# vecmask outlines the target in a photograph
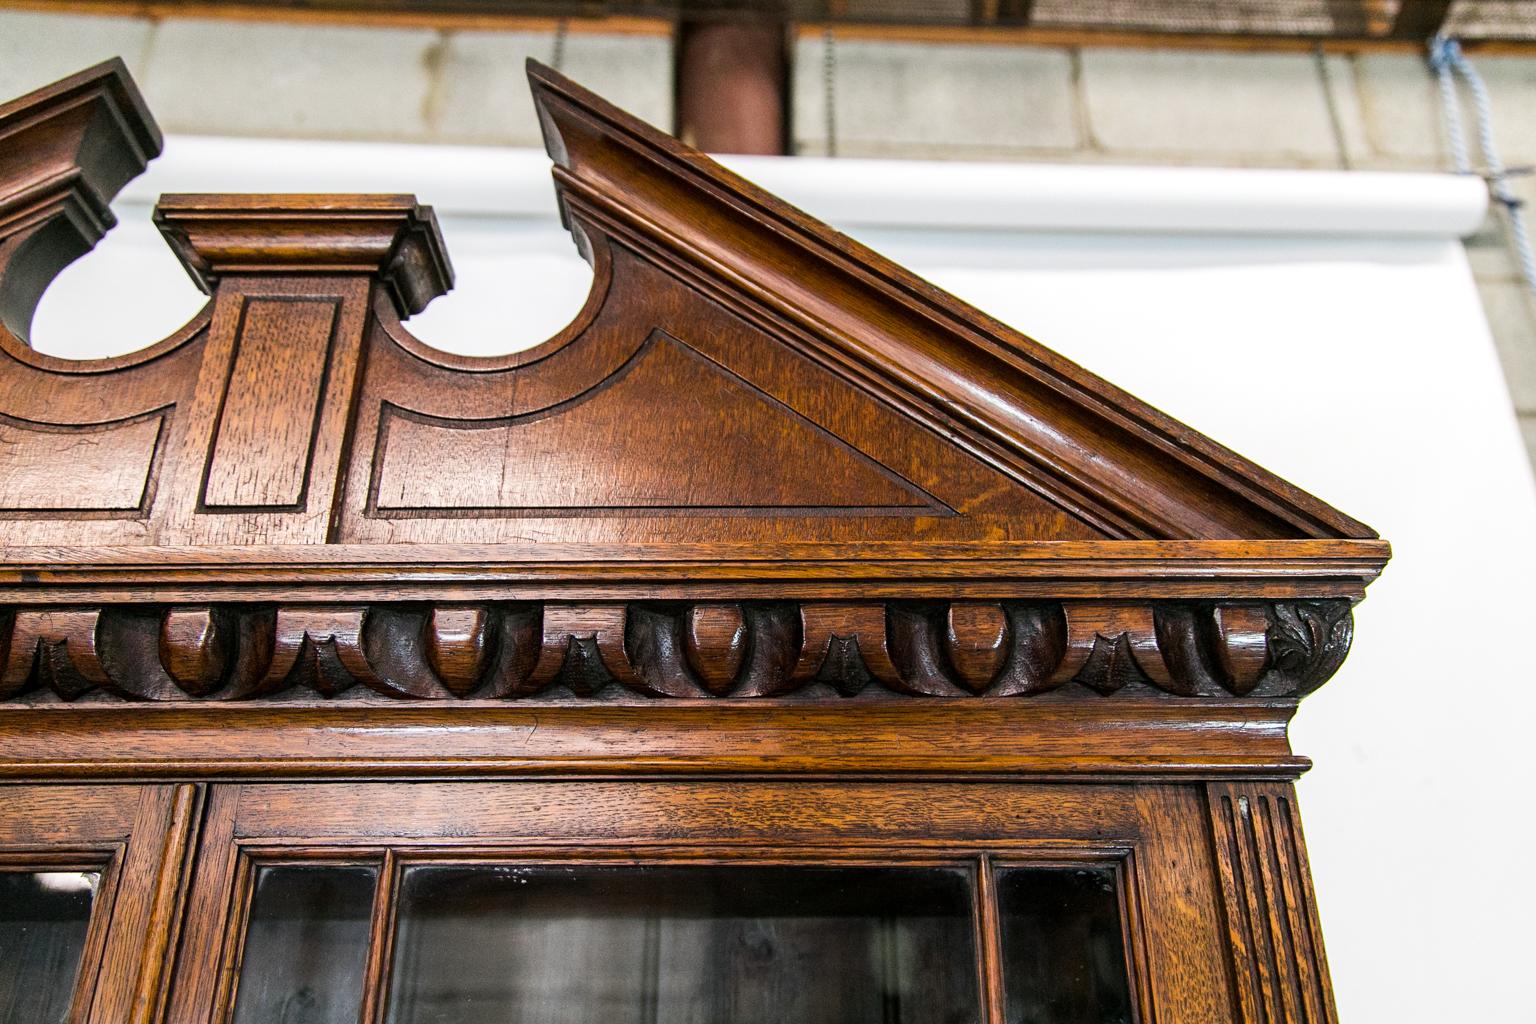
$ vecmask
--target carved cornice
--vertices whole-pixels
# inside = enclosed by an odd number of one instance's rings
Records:
[[[1351,605],[1346,599],[1295,602],[913,601],[873,602],[540,603],[25,607],[6,612],[0,626],[0,700],[47,692],[70,701],[94,692],[126,700],[236,700],[352,694],[421,700],[556,698],[604,701],[636,696],[699,700],[785,697],[834,699],[881,691],[904,697],[1031,697],[1294,698],[1320,687],[1342,663],[1352,636]]]
[[[1072,542],[980,542],[972,544],[776,544],[768,558],[759,544],[605,545],[284,544],[163,547],[0,546],[0,605],[88,605],[126,603],[376,603],[380,602],[722,600],[1078,599],[1276,601],[1361,598],[1391,553],[1386,541]]]
[[[112,197],[162,151],[162,136],[121,60],[115,58],[0,106],[0,347],[24,347],[37,301],[51,280],[64,267],[94,246],[115,221],[109,207]]]

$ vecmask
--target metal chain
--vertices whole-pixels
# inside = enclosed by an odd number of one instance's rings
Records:
[[[566,44],[569,24],[569,20],[562,18],[557,23],[552,46],[550,66],[557,71],[563,71]]]
[[[823,91],[825,146],[827,156],[833,157],[837,156],[836,110],[836,91],[835,87],[836,66],[835,36],[833,27],[829,23],[823,30]]]
[[[1319,76],[1322,82],[1326,109],[1334,143],[1340,157],[1341,166],[1347,170],[1353,168],[1336,94],[1336,85],[1327,53],[1320,41],[1314,47],[1313,54]]]
[[[1458,41],[1439,35],[1430,44],[1428,60],[1431,68],[1437,75],[1447,129],[1448,142],[1458,173],[1477,173],[1473,168],[1462,122],[1459,100],[1454,79],[1460,76],[1471,96],[1477,123],[1477,136],[1484,166],[1481,173],[1487,184],[1491,198],[1502,207],[1509,228],[1508,237],[1528,291],[1536,298],[1536,254],[1533,250],[1522,201],[1509,188],[1511,173],[1530,174],[1531,168],[1506,168],[1499,155],[1494,136],[1491,99],[1481,76],[1465,56]]]

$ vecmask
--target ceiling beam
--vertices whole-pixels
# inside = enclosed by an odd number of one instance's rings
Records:
[[[840,39],[878,39],[922,43],[969,43],[1009,45],[1199,49],[1238,51],[1306,52],[1321,47],[1328,52],[1422,52],[1423,42],[1444,25],[1451,0],[1404,0],[1396,17],[1378,31],[1376,14],[1368,13],[1370,35],[1178,32],[1109,27],[1062,27],[1034,21],[1024,26],[1005,16],[991,24],[879,23],[843,20],[834,2],[820,20],[794,23],[796,33],[821,36],[828,20],[834,22]],[[435,28],[444,30],[551,31],[564,20],[572,34],[587,32],[615,34],[672,35],[677,19],[663,13],[664,4],[634,5],[645,14],[576,14],[563,18],[548,14],[494,12],[483,0],[467,0],[456,10],[450,1],[402,0],[379,7],[356,0],[311,0],[304,6],[247,0],[2,0],[0,8],[164,19],[182,17],[275,22]],[[1475,37],[1460,40],[1467,52],[1522,55],[1536,53],[1535,20],[1526,29],[1530,34]],[[990,0],[1000,11],[1010,0]]]
[[[1403,0],[1392,26],[1390,34],[1395,39],[1421,41],[1431,39],[1442,30],[1449,14],[1452,0]]]

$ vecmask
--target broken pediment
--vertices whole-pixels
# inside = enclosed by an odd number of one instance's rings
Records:
[[[430,209],[409,196],[165,195],[155,220],[210,302],[180,333],[126,357],[75,363],[34,353],[24,341],[35,300],[55,271],[90,247],[110,220],[104,201],[159,151],[159,136],[122,64],[110,62],[0,108],[0,398],[0,519],[11,580],[56,578],[99,589],[142,569],[165,586],[237,562],[250,582],[300,578],[363,594],[381,564],[429,589],[444,578],[535,587],[586,580],[584,594],[662,577],[679,587],[797,578],[811,591],[878,579],[918,594],[971,583],[1011,594],[1096,580],[1183,595],[1231,591],[1355,597],[1386,561],[1387,547],[1366,527],[753,186],[548,69],[529,64],[564,220],[595,273],[588,304],[561,334],[528,351],[486,358],[451,355],[414,340],[403,321],[451,286],[453,271]]]
[[[1307,767],[1285,735],[1296,704],[1337,672],[1353,640],[1352,606],[1389,556],[1372,531],[731,174],[547,69],[529,68],[566,226],[594,270],[591,297],[570,326],[536,348],[490,359],[454,356],[413,339],[406,321],[453,283],[433,212],[409,195],[164,195],[154,218],[209,303],[174,335],[119,358],[72,362],[37,353],[25,342],[36,297],[111,224],[108,199],[159,150],[159,137],[121,63],[111,62],[0,107],[0,776],[0,851],[18,881],[43,871],[97,881],[69,894],[80,982],[54,993],[90,1021],[275,1019],[266,1009],[312,996],[364,1020],[401,1017],[488,991],[474,972],[421,970],[404,937],[433,915],[414,880],[431,871],[511,966],[504,1002],[597,1016],[570,993],[599,991],[603,1013],[626,997],[590,964],[637,948],[635,922],[689,956],[729,915],[775,934],[774,946],[632,972],[636,1005],[747,1006],[740,1019],[889,1019],[910,974],[926,992],[934,962],[957,979],[943,1016],[1001,1022],[1033,1007],[1101,1007],[1100,1020],[1334,1020],[1291,779]],[[711,872],[774,871],[761,926],[726,905],[634,903],[613,880],[630,871],[641,886],[707,866]],[[357,940],[325,943],[338,971],[309,970],[314,950],[257,928],[303,903],[273,869],[307,875]],[[941,883],[955,900],[916,908],[937,930],[886,942],[901,917],[845,881],[874,866]],[[578,885],[509,903],[471,877],[515,882],[582,871]],[[831,996],[807,1002],[789,966],[826,963]],[[570,970],[547,972],[526,955],[554,927]],[[486,333],[504,336],[526,283],[508,279]],[[836,990],[859,958],[879,967],[856,1006]],[[817,917],[816,893],[854,893],[832,917]],[[891,955],[898,944],[916,949],[914,975]]]

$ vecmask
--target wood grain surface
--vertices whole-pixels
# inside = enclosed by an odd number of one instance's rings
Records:
[[[173,335],[114,359],[71,361],[35,353],[26,340],[38,296],[113,223],[108,202],[160,149],[160,134],[121,62],[113,60],[0,107],[0,869],[102,871],[70,1024],[227,1024],[238,985],[254,880],[264,865],[363,864],[376,871],[359,1019],[385,1021],[401,872],[419,864],[945,865],[968,881],[981,1019],[1003,1024],[1008,997],[996,875],[1019,865],[1092,870],[1114,888],[1136,1022],[1332,1022],[1333,1004],[1291,780],[1308,766],[1286,737],[1297,702],[1337,672],[1353,640],[1353,609],[1391,554],[1370,529],[828,228],[548,69],[529,65],[563,219],[595,275],[587,303],[568,327],[524,352],[478,359],[431,349],[405,322],[453,285],[452,268],[431,210],[407,195],[182,195],[162,197],[154,219],[209,304]],[[1290,395],[1269,408],[1304,416]]]
[[[354,582],[362,565],[411,557],[424,566],[473,546],[478,561],[512,564],[542,558],[545,547],[619,584],[638,549],[646,562],[726,564],[731,547],[790,564],[812,546],[837,549],[846,563],[883,549],[912,562],[944,563],[955,587],[1021,556],[1020,543],[1236,543],[1233,558],[1266,561],[1288,544],[1331,543],[1338,570],[1328,585],[1357,597],[1388,555],[1370,530],[861,247],[544,68],[530,69],[567,225],[595,272],[590,301],[568,328],[528,351],[488,359],[452,356],[416,341],[403,320],[452,285],[452,271],[431,211],[408,196],[164,196],[155,219],[211,303],[185,330],[126,358],[72,363],[31,353],[20,326],[59,258],[78,256],[93,237],[44,259],[28,194],[66,169],[108,196],[153,153],[154,128],[121,66],[107,64],[7,106],[0,129],[13,135],[12,192],[0,198],[0,294],[14,294],[0,346],[1,514],[5,519],[0,575],[59,550],[77,567],[101,546],[145,549],[144,569],[176,548],[208,552],[204,576],[227,577],[225,550],[301,544],[338,585]],[[1080,573],[1064,549],[1047,571],[1068,586]],[[1176,586],[1178,549],[1147,572]],[[1317,575],[1298,572],[1295,596],[1321,596]],[[25,578],[43,601],[63,580]],[[953,558],[953,545],[968,545],[975,568]]]

